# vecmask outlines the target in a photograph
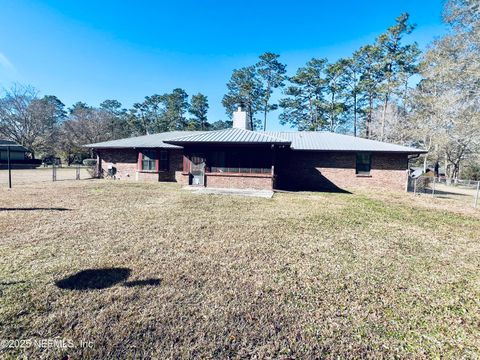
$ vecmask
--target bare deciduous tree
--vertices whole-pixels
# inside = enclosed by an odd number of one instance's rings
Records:
[[[423,58],[421,72],[423,79],[414,98],[414,116],[418,124],[429,124],[430,134],[430,141],[435,149],[435,156],[444,158],[447,175],[450,179],[458,177],[462,161],[472,158],[480,149],[480,95],[478,90],[480,85],[480,65],[478,60],[480,56],[480,18],[471,14],[471,9],[479,9],[479,1],[455,0],[450,0],[446,5],[444,14],[446,22],[451,26],[452,32],[434,42]],[[415,134],[418,138],[420,133]]]
[[[39,99],[37,90],[30,86],[14,85],[11,89],[5,90],[5,94],[0,100],[0,135],[6,138],[14,141],[26,147],[34,158],[36,153],[51,154],[53,151],[55,141],[58,134],[58,125],[65,115],[64,106],[55,96],[46,96]]]

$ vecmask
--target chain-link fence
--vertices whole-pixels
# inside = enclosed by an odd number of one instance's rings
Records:
[[[454,200],[467,206],[472,206],[475,208],[480,208],[480,181],[454,179],[450,180],[445,178],[441,178],[425,176],[421,176],[416,178],[409,178],[408,185],[408,191],[417,194],[429,195],[436,198],[441,198]]]
[[[30,184],[59,181],[74,180],[83,180],[90,179],[95,177],[95,167],[75,166],[66,166],[64,167],[52,166],[40,167],[32,169],[19,169],[15,168],[11,169],[11,181],[12,187]],[[4,168],[0,168],[0,188],[9,187],[9,175],[8,170]]]

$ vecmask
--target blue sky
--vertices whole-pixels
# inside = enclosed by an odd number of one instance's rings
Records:
[[[422,48],[446,31],[441,19],[442,0],[304,1],[244,1],[240,2],[218,1],[106,1],[51,1],[0,0],[0,88],[8,87],[14,82],[33,85],[43,94],[55,94],[68,106],[80,100],[96,106],[105,99],[117,99],[126,107],[143,100],[144,96],[171,91],[175,87],[184,88],[190,94],[201,92],[208,96],[210,104],[209,122],[227,118],[220,101],[226,90],[225,86],[233,69],[255,63],[257,56],[266,51],[277,52],[286,64],[290,75],[312,57],[326,57],[332,61],[350,54],[359,47],[371,41],[388,27],[401,12],[409,12],[417,28],[409,39],[417,41]],[[282,129],[274,114],[270,118],[271,130]]]

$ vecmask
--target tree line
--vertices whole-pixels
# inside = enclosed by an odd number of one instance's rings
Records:
[[[274,110],[281,109],[279,119],[281,124],[287,124],[294,128],[312,131],[323,130],[352,133],[354,136],[377,137],[381,139],[385,138],[385,126],[388,108],[393,103],[404,108],[409,79],[418,71],[417,63],[420,52],[416,43],[404,44],[404,36],[411,33],[415,27],[409,21],[409,15],[405,13],[398,17],[394,25],[390,27],[371,44],[365,45],[353,53],[351,57],[343,58],[331,63],[325,58],[313,58],[291,76],[286,76],[286,65],[280,62],[278,54],[268,52],[261,55],[257,63],[234,71],[227,85],[228,92],[223,99],[223,104],[230,113],[240,101],[249,109],[252,128],[267,130],[267,114]],[[375,112],[381,108],[381,126],[377,130],[373,125]],[[272,95],[276,91],[282,95],[277,102],[272,101]]]
[[[393,123],[392,130],[402,134],[407,139],[413,139],[429,152],[424,158],[424,163],[444,163],[448,177],[454,178],[460,175],[465,178],[480,179],[480,36],[480,0],[450,0],[445,3],[443,18],[450,30],[446,35],[434,41],[423,55],[419,68],[421,80],[410,94],[409,112],[405,118],[405,122]],[[395,141],[398,137],[392,134],[391,138]],[[463,174],[459,173],[463,165]]]
[[[459,176],[462,165],[472,178],[480,175],[480,95],[480,37],[479,0],[448,0],[444,5],[443,18],[449,29],[448,33],[431,43],[423,55],[415,42],[408,42],[408,37],[415,29],[407,14],[402,14],[370,44],[364,45],[347,57],[330,63],[327,58],[313,58],[290,74],[277,53],[264,52],[253,65],[233,70],[222,102],[228,116],[241,104],[247,109],[252,129],[269,130],[271,112],[278,114],[278,122],[300,131],[317,131],[324,130],[425,148],[430,152],[422,158],[423,166],[442,164],[450,177]],[[168,93],[148,96],[127,110],[116,100],[106,100],[96,107],[79,102],[68,108],[54,95],[39,97],[34,87],[17,85],[6,91],[0,99],[0,136],[13,140],[27,147],[34,156],[54,155],[63,157],[68,163],[89,155],[80,145],[96,142],[173,130],[214,130],[231,127],[231,120],[209,123],[207,115],[209,105],[207,96],[200,93],[190,96],[182,89],[178,88]]]
[[[14,141],[26,147],[34,157],[60,156],[69,164],[80,161],[93,155],[90,151],[84,149],[82,145],[134,136],[145,135],[160,132],[179,130],[215,130],[230,127],[231,121],[218,121],[210,123],[206,120],[209,106],[207,97],[200,93],[190,96],[182,89],[175,89],[170,93],[145,97],[143,102],[136,103],[129,109],[124,108],[118,100],[105,100],[97,107],[90,106],[83,102],[77,102],[68,109],[56,96],[50,95],[39,97],[37,90],[30,86],[14,85],[11,89],[5,90],[5,94],[0,100],[0,136]]]

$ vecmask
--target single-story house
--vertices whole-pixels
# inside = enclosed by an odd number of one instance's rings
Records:
[[[113,169],[117,179],[168,181],[175,181],[185,185],[225,188],[277,189],[296,190],[324,190],[331,191],[354,187],[378,187],[393,190],[405,190],[410,157],[427,152],[419,149],[329,132],[289,132],[273,131],[263,132],[250,130],[246,113],[240,109],[234,113],[233,128],[215,131],[175,131],[91,144],[86,146],[95,149],[97,156],[97,165],[101,174]]]
[[[39,166],[42,161],[31,158],[29,150],[21,145],[9,140],[4,140],[0,139],[0,169],[6,169],[8,162],[8,152],[10,152],[10,164],[11,168],[19,169],[22,168],[33,168]]]

